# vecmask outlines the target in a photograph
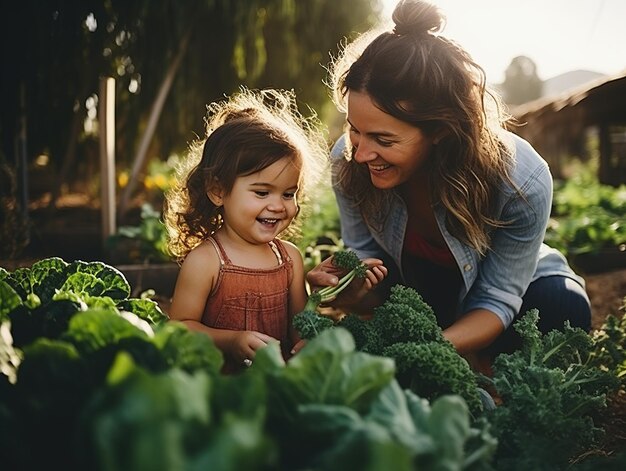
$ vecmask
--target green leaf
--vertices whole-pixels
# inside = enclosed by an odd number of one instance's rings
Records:
[[[287,408],[295,411],[298,405],[312,403],[346,405],[360,411],[365,410],[382,389],[393,379],[395,370],[392,359],[372,356],[361,352],[355,352],[353,338],[344,328],[334,328],[325,331],[311,341],[295,356],[289,361],[286,368],[278,371],[278,378],[275,393],[284,401]]]
[[[100,296],[104,294],[106,287],[104,282],[93,275],[89,273],[72,273],[61,286],[60,291],[72,292],[79,295]]]
[[[437,445],[436,459],[438,462],[437,469],[460,469],[464,461],[464,446],[470,435],[469,411],[465,401],[459,396],[442,396],[433,402],[431,408],[431,413],[429,419],[429,431]]]
[[[75,450],[78,456],[79,468],[109,470],[133,469],[160,470],[184,469],[189,456],[197,455],[206,445],[206,439],[199,438],[208,436],[211,417],[210,404],[211,379],[201,372],[191,375],[174,368],[158,375],[150,374],[135,366],[127,354],[118,354],[111,371],[108,386],[102,389],[83,413],[77,436],[78,440]]]
[[[0,322],[8,318],[8,314],[12,311],[19,306],[23,304],[22,300],[17,292],[7,283],[4,280],[0,279]]]
[[[131,312],[153,325],[159,324],[165,322],[169,319],[167,315],[163,313],[158,303],[153,300],[146,298],[139,299],[135,298],[124,300],[118,303],[118,308]]]
[[[120,271],[113,267],[102,262],[97,261],[91,262],[75,261],[67,267],[67,273],[83,273],[92,275],[103,282],[103,288],[101,293],[89,293],[95,295],[109,296],[113,299],[118,300],[124,299],[130,296],[131,289],[125,277]]]
[[[98,350],[110,344],[115,344],[124,338],[133,337],[148,340],[151,336],[146,332],[146,328],[150,329],[145,322],[143,324],[139,323],[140,319],[130,313],[126,318],[113,310],[88,310],[74,317],[70,320],[69,327],[63,337],[76,345],[79,350],[84,354]]]
[[[210,337],[202,333],[196,332],[191,330],[181,323],[169,322],[157,328],[153,342],[157,345],[169,366],[178,368],[189,373],[197,371],[205,371],[212,375],[217,375],[221,369],[224,361],[222,352],[216,347]]]

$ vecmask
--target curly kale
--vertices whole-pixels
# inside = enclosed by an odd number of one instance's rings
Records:
[[[442,332],[430,307],[422,301],[420,295],[414,291],[416,299],[413,304],[417,309],[407,304],[393,302],[393,292],[399,290],[395,286],[392,290],[392,297],[381,306],[375,309],[375,314],[371,321],[381,340],[380,344],[387,345],[400,342],[428,342],[433,341],[444,342]],[[409,289],[401,286],[401,290],[405,291]],[[418,300],[423,305],[418,308]]]
[[[333,255],[332,262],[335,267],[347,270],[347,273],[338,281],[337,285],[324,287],[313,293],[309,298],[304,310],[315,310],[319,304],[327,302],[333,299],[345,289],[346,289],[355,278],[364,278],[367,270],[367,266],[361,262],[357,255],[353,252],[348,250],[342,250],[337,252]]]
[[[422,397],[433,399],[445,394],[459,394],[464,398],[473,414],[479,412],[482,407],[478,390],[477,379],[466,360],[457,353],[453,345],[444,338],[432,309],[414,289],[400,285],[391,288],[391,293],[387,301],[375,309],[373,317],[369,320],[364,320],[354,315],[348,315],[337,324],[347,329],[353,334],[358,349],[373,354],[395,358],[399,383]]]
[[[482,407],[478,389],[477,379],[466,360],[457,353],[453,345],[444,338],[433,311],[416,290],[400,285],[392,286],[390,295],[386,302],[375,309],[372,319],[364,319],[354,314],[348,314],[335,324],[332,320],[319,314],[316,308],[328,296],[335,296],[338,292],[325,288],[311,294],[305,310],[294,317],[293,325],[303,339],[310,339],[334,325],[347,329],[352,334],[357,349],[367,353],[394,358],[397,367],[396,374],[400,384],[422,397],[432,400],[447,394],[457,394],[464,398],[471,412],[475,414],[481,411]],[[347,269],[354,265],[356,256],[351,252],[343,252],[335,255],[335,263]],[[338,286],[343,286],[341,280]]]
[[[460,356],[452,346],[445,342],[431,341],[426,343],[408,342],[396,343],[384,348],[382,355],[395,359],[397,371],[396,377],[400,385],[409,389],[418,395],[431,401],[445,394],[457,394],[463,397],[466,401],[470,410],[476,412],[481,410],[482,406],[477,389],[477,384],[475,375],[464,358]]]
[[[563,331],[553,331],[542,336],[537,327],[539,312],[535,308],[525,314],[514,326],[522,338],[522,349],[510,354],[499,354],[494,363],[493,385],[504,403],[491,412],[490,418],[500,444],[497,453],[498,469],[564,469],[570,459],[593,445],[602,435],[603,431],[594,424],[593,417],[606,406],[606,394],[618,387],[617,378],[605,369],[594,365],[594,344],[591,336],[583,330],[565,325]]]
[[[331,319],[320,314],[315,311],[305,310],[295,315],[292,322],[294,328],[299,334],[301,339],[309,340],[315,337],[325,330],[334,326],[334,321]]]
[[[592,363],[609,371],[621,381],[623,387],[626,387],[626,314],[623,314],[621,319],[613,315],[609,315],[600,329],[594,332],[594,353]]]
[[[355,278],[364,278],[368,267],[362,262],[354,252],[347,250],[340,250],[333,255],[332,262],[334,266],[344,269],[348,271],[338,282],[336,286],[328,286],[312,292],[309,296],[303,311],[295,315],[293,321],[293,327],[299,334],[302,339],[310,339],[316,336],[324,330],[333,326],[335,321],[318,313],[318,309],[319,305],[330,301],[350,285]]]

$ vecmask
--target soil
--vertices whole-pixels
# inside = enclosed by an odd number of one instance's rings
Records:
[[[622,308],[626,294],[626,269],[621,269],[608,272],[584,276],[587,290],[591,302],[592,312],[592,328],[597,329],[601,327],[608,314],[619,316],[623,314]]]

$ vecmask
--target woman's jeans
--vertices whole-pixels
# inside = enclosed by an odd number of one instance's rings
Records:
[[[571,326],[580,328],[588,332],[591,328],[591,311],[589,299],[583,287],[572,279],[560,276],[549,276],[540,278],[531,283],[522,299],[523,303],[518,315],[510,326],[487,348],[487,352],[495,355],[502,352],[509,353],[521,346],[521,339],[518,333],[514,330],[513,325],[520,317],[528,311],[535,308],[539,311],[538,328],[543,334],[555,329],[559,330],[563,329],[565,321],[569,321]]]
[[[509,353],[521,347],[521,338],[512,325],[528,311],[535,308],[539,311],[538,328],[543,334],[555,329],[563,329],[565,321],[569,320],[571,326],[589,331],[591,327],[591,312],[589,299],[583,287],[572,279],[560,276],[550,276],[537,279],[531,283],[522,299],[522,305],[519,313],[511,324],[485,351],[491,355],[496,355],[503,352]],[[405,272],[406,283],[417,290],[427,303],[433,308],[440,326],[444,329],[454,322],[457,300],[462,280],[458,270],[446,268],[425,260],[411,257],[407,262]]]

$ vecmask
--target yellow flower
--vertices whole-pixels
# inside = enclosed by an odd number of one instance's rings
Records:
[[[128,185],[129,180],[129,176],[127,171],[123,171],[121,172],[120,172],[117,178],[118,182],[118,187],[123,188]]]
[[[158,188],[162,190],[166,189],[167,185],[167,180],[164,174],[158,174],[153,177],[154,183]]]
[[[146,189],[152,189],[154,186],[154,181],[152,177],[150,176],[146,176],[144,180],[144,185]]]

